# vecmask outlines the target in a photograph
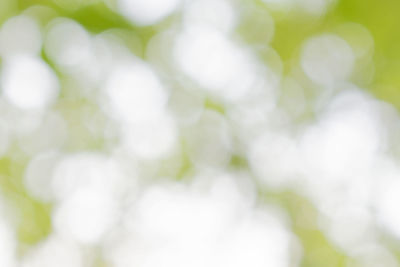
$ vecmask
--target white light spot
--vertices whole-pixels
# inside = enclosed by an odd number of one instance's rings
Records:
[[[135,24],[142,25],[149,25],[154,24],[162,20],[171,14],[177,9],[181,2],[181,0],[118,0],[118,9],[121,13],[123,15],[130,20]]]
[[[264,3],[270,8],[274,10],[285,11],[287,11],[293,8],[294,4],[295,4],[295,0],[263,0]]]
[[[336,32],[346,40],[353,49],[354,52],[357,59],[360,59],[366,56],[372,56],[374,48],[374,39],[372,35],[366,27],[360,24],[356,23],[346,23],[337,27]]]
[[[230,178],[223,181],[217,179],[205,188],[187,187],[177,184],[167,184],[149,187],[138,200],[137,206],[124,221],[128,231],[121,239],[117,239],[106,248],[107,259],[116,267],[128,266],[149,267],[163,266],[172,267],[192,266],[196,267],[207,266],[214,267],[221,266],[244,267],[250,265],[256,267],[266,266],[283,267],[289,267],[289,247],[291,240],[291,236],[274,212],[267,210],[257,210],[251,206],[243,205],[247,200]]]
[[[174,56],[179,68],[192,79],[207,90],[226,100],[237,100],[244,96],[257,80],[257,75],[261,71],[256,68],[254,60],[243,50],[227,39],[219,32],[211,27],[199,26],[190,26],[177,39],[174,50]]]
[[[41,49],[42,42],[40,29],[36,22],[33,19],[23,15],[19,16],[13,17],[4,23],[0,31],[0,55],[3,57],[8,57],[20,54],[38,55]]]
[[[125,178],[117,163],[113,160],[108,158],[101,154],[89,153],[78,153],[80,154],[69,155],[60,160],[54,170],[54,176],[51,184],[54,194],[57,199],[62,200],[75,193],[82,188],[91,188],[102,191],[106,191],[113,195],[117,195],[124,190],[127,186],[124,179]]]
[[[143,63],[138,62],[120,66],[112,72],[105,85],[105,94],[107,98],[106,101],[113,116],[125,122],[135,123],[140,122],[145,122],[159,117],[164,111],[165,106],[167,102],[167,95],[163,86],[152,69]]]
[[[178,122],[183,124],[188,125],[192,124],[199,119],[204,109],[204,96],[197,91],[193,90],[193,91],[185,89],[175,89],[171,94],[169,102],[170,109],[174,116],[178,121]]]
[[[66,123],[61,115],[57,113],[53,112],[47,112],[42,118],[39,124],[36,125],[27,132],[19,134],[18,139],[18,143],[22,150],[26,153],[32,155],[48,150],[55,150],[61,147],[64,143],[67,137],[67,127]]]
[[[187,129],[185,133],[186,140],[189,156],[194,163],[199,166],[223,166],[227,164],[231,156],[232,144],[232,138],[229,127],[224,117],[216,112],[209,111],[205,111],[199,121],[194,125]]]
[[[70,196],[65,200],[56,208],[52,218],[55,229],[57,232],[66,237],[71,237],[79,242],[86,244],[93,244],[99,241],[106,232],[111,227],[117,216],[116,204],[113,198],[105,192],[89,189],[88,188],[79,190]]]
[[[47,239],[40,243],[34,248],[30,250],[22,260],[21,265],[23,267],[52,267],[56,266],[61,267],[83,267],[84,265],[83,257],[80,250],[78,246],[72,242],[66,240],[59,237],[59,236],[52,235]]]
[[[7,59],[2,69],[1,82],[1,87],[6,98],[17,107],[23,109],[38,109],[45,108],[52,104],[57,98],[59,90],[59,82],[53,70],[40,59],[35,57],[27,56],[19,56]]]
[[[197,0],[193,1],[188,1],[186,5],[184,11],[184,19],[186,24],[192,23],[197,24],[205,24],[214,27],[219,30],[223,32],[229,32],[233,30],[237,23],[237,17],[234,9],[232,5],[229,1],[225,0]]]
[[[332,1],[333,0],[297,0],[297,4],[298,4],[300,8],[309,14],[316,16],[321,16],[325,14],[328,8]]]
[[[54,168],[58,159],[58,154],[54,152],[47,152],[36,156],[30,161],[27,168],[25,172],[24,179],[25,185],[30,194],[42,201],[48,201],[53,199],[51,183],[53,171]]]
[[[91,52],[91,37],[81,25],[72,20],[58,18],[51,22],[51,26],[47,33],[45,41],[45,51],[48,57],[61,67],[72,68],[77,67],[89,59]]]
[[[275,188],[282,188],[291,184],[298,173],[300,166],[299,154],[296,142],[292,138],[281,133],[273,134],[275,133],[267,133],[262,136],[252,141],[250,145],[249,158],[250,163],[253,169],[260,180],[269,186]]]
[[[335,35],[326,34],[320,36],[314,37],[306,41],[303,47],[301,57],[301,66],[308,77],[313,81],[319,84],[326,85],[331,85],[336,82],[344,81],[352,73],[355,57],[351,48],[346,41]]]
[[[0,266],[3,266],[12,267],[16,266],[16,256],[15,258],[16,241],[10,227],[4,222],[2,218],[0,218],[0,252],[1,250],[0,257]]]
[[[127,147],[134,155],[144,159],[156,159],[168,155],[172,150],[176,143],[177,135],[177,131],[175,123],[171,117],[167,115],[163,115],[156,119],[150,120],[146,122],[129,125],[126,125],[123,131],[123,145]]]
[[[382,266],[391,267],[398,267],[398,260],[396,256],[386,247],[376,242],[373,243],[369,242],[370,243],[365,243],[360,246],[356,246],[353,248],[357,250],[351,257],[357,259],[359,266],[378,267]]]
[[[307,170],[317,171],[317,176],[323,177],[330,176],[334,179],[345,180],[350,176],[354,178],[356,173],[359,173],[372,163],[376,154],[384,148],[385,140],[385,129],[380,120],[378,110],[375,102],[362,92],[361,91],[344,91],[333,100],[321,120],[321,123],[315,127],[311,127],[301,138],[301,145]]]
[[[328,217],[318,221],[322,222],[322,229],[326,235],[344,250],[353,253],[359,249],[362,245],[373,241],[377,233],[373,226],[373,218],[367,207],[360,205],[352,205],[346,199],[341,203],[347,203],[343,205],[338,205],[333,209],[326,209],[323,213]]]
[[[10,130],[6,122],[2,120],[0,120],[0,157],[2,157],[7,151],[9,147],[10,139]]]
[[[383,180],[382,181],[379,187],[375,201],[375,205],[377,209],[377,217],[378,221],[398,238],[400,238],[400,210],[399,206],[400,200],[400,181],[399,179],[400,171],[396,169],[391,175],[392,175],[391,179],[387,181]]]

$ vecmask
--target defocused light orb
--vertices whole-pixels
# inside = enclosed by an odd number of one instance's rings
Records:
[[[171,14],[177,9],[181,2],[181,0],[118,0],[117,4],[119,12],[132,22],[132,23],[140,25],[149,25],[154,24],[162,20]]]
[[[177,39],[174,49],[174,54],[175,60],[179,68],[187,75],[205,89],[219,97],[230,101],[239,99],[244,96],[255,82],[260,71],[257,67],[253,59],[243,50],[229,40],[223,35],[212,27],[195,25],[196,26],[188,26]]]
[[[262,0],[268,7],[274,10],[283,11],[289,11],[293,6],[295,2],[294,0]]]
[[[356,259],[358,264],[360,264],[356,266],[378,267],[382,266],[393,267],[398,267],[398,260],[396,256],[393,251],[383,245],[376,242],[369,242],[355,247],[356,252],[352,253],[351,257]]]
[[[55,18],[58,14],[56,10],[55,10],[51,7],[44,4],[34,4],[24,9],[22,14],[29,17],[34,19],[38,24],[41,28],[43,31],[43,27],[50,21]]]
[[[156,34],[149,40],[146,47],[145,56],[147,61],[155,67],[159,69],[164,72],[169,72],[173,71],[174,67],[173,55],[172,55],[171,51],[173,47],[177,33],[177,29],[169,29]]]
[[[47,31],[44,46],[46,55],[58,65],[62,67],[69,68],[77,67],[88,59],[91,53],[91,37],[87,31],[79,24],[72,20],[64,18],[57,18],[50,23],[50,27]]]
[[[156,75],[150,67],[141,62],[134,62],[129,64],[125,64],[114,69],[105,83],[105,98],[106,104],[110,109],[111,115],[120,120],[131,123],[144,122],[159,117],[163,112],[168,99],[168,96],[163,85]]]
[[[275,34],[275,23],[274,19],[266,8],[261,8],[257,3],[253,3],[249,2],[250,4],[246,3],[242,3],[240,7],[241,12],[238,23],[237,30],[241,37],[247,45],[257,49],[264,49],[268,48],[267,44],[268,44],[272,41]]]
[[[55,152],[45,152],[34,157],[29,163],[25,171],[24,178],[24,183],[27,190],[31,195],[38,199],[42,201],[50,201],[54,199],[53,193],[51,185],[52,178],[53,172],[60,155]]]
[[[52,0],[55,4],[61,8],[70,11],[68,12],[72,12],[91,4],[91,3],[95,3],[93,1],[75,0],[67,0],[69,1],[61,0]]]
[[[45,151],[56,150],[62,147],[66,140],[68,135],[68,131],[66,123],[63,117],[59,114],[55,112],[48,112],[44,114],[39,124],[38,124],[33,127],[28,131],[24,133],[22,132],[18,134],[17,138],[18,144],[23,151],[27,154],[32,155]]]
[[[6,103],[11,106],[8,111],[9,113],[7,117],[7,122],[10,129],[15,138],[23,136],[28,136],[37,130],[42,122],[45,115],[44,110],[30,110],[27,113],[26,110],[22,110],[16,107],[11,103]],[[18,120],[14,119],[18,117]]]
[[[15,238],[11,228],[3,219],[4,218],[0,218],[0,252],[1,250],[0,257],[0,266],[5,266],[16,267],[17,260],[16,257],[16,250],[17,242]]]
[[[225,118],[217,112],[206,110],[202,115],[197,123],[191,126],[184,132],[185,140],[187,147],[187,153],[193,162],[200,167],[218,166],[222,167],[227,165],[231,157],[232,149],[232,142],[233,142],[229,126]]]
[[[8,125],[6,121],[4,120],[0,120],[0,157],[2,157],[7,151],[9,147],[11,136],[10,130]]]
[[[248,145],[254,141],[254,139],[264,132],[266,128],[272,128],[272,120],[276,120],[283,121],[277,109],[278,87],[271,86],[270,82],[268,80],[252,87],[248,94],[233,105],[229,105],[227,108],[226,114],[233,127],[233,130],[239,139],[245,144],[247,149]]]
[[[114,69],[123,64],[129,63],[134,57],[129,49],[120,37],[112,31],[109,30],[94,36],[92,42],[92,54],[90,59],[92,71],[97,71],[98,78],[101,83],[104,83],[110,73],[114,71]]]
[[[393,177],[385,177],[378,186],[378,189],[376,193],[376,199],[374,200],[377,213],[377,218],[379,223],[388,230],[395,235],[397,239],[400,239],[400,209],[398,204],[400,201],[400,180],[398,179],[400,172],[398,169],[395,169],[391,175]]]
[[[58,96],[59,90],[59,82],[57,77],[51,68],[43,61],[39,58],[28,56],[17,56],[5,61],[1,75],[1,85],[5,98],[20,109],[42,109],[48,107],[55,101]]]
[[[268,133],[268,132],[260,137],[253,140],[250,145],[249,155],[248,156],[250,164],[255,173],[261,181],[271,188],[276,188],[280,189],[290,187],[299,170],[301,163],[299,159],[300,155],[297,146],[296,140],[282,133]]]
[[[226,0],[197,0],[193,1],[187,1],[187,2],[183,11],[185,24],[203,24],[208,25],[217,29],[223,32],[229,33],[234,29],[237,23],[237,15],[235,10],[231,2]]]
[[[369,212],[368,207],[361,205],[355,205],[348,202],[350,201],[342,201],[349,204],[341,205],[334,209],[326,209],[326,212],[323,212],[326,218],[321,218],[318,220],[324,233],[338,246],[344,250],[352,254],[357,252],[363,244],[372,243],[374,242],[377,235],[377,232],[374,227],[373,222],[373,215]]]
[[[328,10],[329,6],[334,0],[300,0],[296,2],[302,10],[311,15],[317,16],[321,16],[325,14]]]
[[[335,30],[342,38],[344,38],[353,49],[356,59],[360,59],[366,56],[372,56],[374,48],[374,39],[370,31],[364,26],[360,24],[356,23],[346,23],[338,26]]]
[[[123,221],[128,231],[121,239],[116,239],[106,247],[105,253],[112,264],[117,267],[128,266],[148,267],[165,266],[194,266],[198,267],[207,266],[213,267],[222,266],[244,267],[250,265],[255,267],[268,266],[285,267],[289,266],[289,250],[291,242],[291,236],[284,224],[275,213],[268,209],[257,209],[251,206],[241,205],[248,200],[239,191],[236,184],[229,179],[222,182],[216,176],[209,185],[204,187],[188,186],[173,183],[152,186],[146,190],[138,200],[137,206],[132,208],[132,214]]]
[[[81,189],[69,196],[57,206],[53,214],[52,218],[55,231],[65,237],[72,238],[75,240],[84,244],[93,244],[100,241],[103,236],[106,232],[112,226],[113,222],[117,220],[117,206],[115,200],[106,192],[100,190],[85,188],[87,189]]]
[[[280,102],[280,106],[284,108],[292,117],[296,118],[301,116],[306,109],[307,101],[305,94],[305,89],[301,86],[299,82],[291,77],[285,77],[281,84],[282,88],[280,97],[279,102]]]
[[[144,159],[157,159],[161,157],[164,157],[171,153],[177,141],[177,130],[173,118],[166,114],[160,117],[145,122],[127,125],[122,129],[122,144],[128,148],[128,150],[138,157]]]
[[[67,198],[83,188],[91,188],[102,191],[106,191],[113,195],[117,195],[123,191],[127,186],[124,175],[115,161],[102,154],[86,152],[76,153],[78,154],[67,155],[59,160],[55,167],[51,184],[54,196],[59,200],[62,200]]]
[[[181,88],[175,88],[171,93],[169,101],[169,108],[178,122],[184,125],[189,125],[195,123],[200,117],[204,109],[204,96],[202,93],[195,90],[189,90]]]
[[[320,124],[310,128],[301,138],[301,146],[305,165],[307,170],[316,170],[320,177],[324,177],[323,173],[328,174],[334,179],[341,179],[345,180],[351,172],[353,175],[361,171],[371,164],[376,154],[384,148],[385,140],[385,128],[381,123],[376,103],[364,93],[359,91],[344,91],[331,101],[321,119]]]
[[[305,43],[302,50],[301,59],[301,65],[306,75],[313,81],[322,85],[331,85],[336,82],[346,80],[351,73],[353,69],[355,57],[352,49],[348,44],[348,43],[338,36],[330,34],[326,34],[319,36],[310,38]]]
[[[84,267],[84,259],[81,251],[78,245],[68,239],[65,239],[59,236],[52,234],[45,240],[40,243],[35,247],[29,250],[26,254],[21,261],[21,267],[52,267],[56,266],[61,267]]]
[[[40,53],[42,44],[42,35],[39,26],[35,20],[27,16],[21,15],[11,18],[3,24],[0,33],[0,55],[4,58],[20,54],[38,55]]]

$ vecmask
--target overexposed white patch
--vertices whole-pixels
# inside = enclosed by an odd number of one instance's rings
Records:
[[[39,58],[31,56],[17,56],[6,60],[2,69],[1,78],[1,86],[6,99],[19,108],[24,109],[42,109],[51,105],[56,99],[58,95],[60,85],[57,77],[53,71],[44,61]]]
[[[181,0],[118,0],[117,4],[119,12],[133,23],[144,26],[154,24],[162,20],[171,14],[177,9],[181,2]]]

